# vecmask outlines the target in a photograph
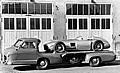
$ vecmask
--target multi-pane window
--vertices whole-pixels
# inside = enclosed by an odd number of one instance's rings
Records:
[[[100,19],[91,19],[91,29],[100,29]]]
[[[40,29],[40,19],[38,18],[30,18],[30,29],[36,30],[34,29]]]
[[[102,20],[98,19],[91,19],[91,29],[110,29],[110,19],[108,18],[105,19],[105,18],[100,19]],[[101,23],[101,24],[100,25],[100,23]]]
[[[74,30],[78,29],[77,28],[77,19],[68,19],[68,29],[71,30],[73,29]]]
[[[21,30],[26,29],[26,18],[16,18],[16,28],[17,30]]]
[[[14,18],[4,18],[4,29],[9,30],[13,30],[14,28]]]
[[[28,6],[28,13],[31,14],[52,14],[52,3],[29,3]]]
[[[87,29],[87,19],[79,19],[79,29]]]
[[[102,29],[110,29],[110,19],[106,18],[108,19],[101,19],[101,22],[102,26],[101,24]]]
[[[51,29],[51,18],[42,18],[42,29]]]
[[[28,14],[26,13],[31,14],[52,14],[52,3],[16,3],[12,2],[10,3],[3,3],[2,6],[2,13],[5,14]],[[28,10],[27,11],[27,9],[28,9]]]
[[[27,3],[4,3],[2,6],[2,13],[5,14],[27,14]]]
[[[66,14],[69,15],[110,15],[111,11],[111,4],[66,4]]]

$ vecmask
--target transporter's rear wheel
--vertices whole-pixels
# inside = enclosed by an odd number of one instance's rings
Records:
[[[89,64],[91,67],[95,67],[100,65],[101,63],[101,59],[98,57],[93,57],[95,58],[91,58],[89,62]]]

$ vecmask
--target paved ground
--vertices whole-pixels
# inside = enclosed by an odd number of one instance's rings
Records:
[[[35,67],[31,66],[23,65],[6,65],[0,64],[0,73],[120,73],[120,61],[119,60],[111,63],[103,64],[102,66],[98,67],[89,67],[88,64],[76,65],[64,65],[50,66],[49,69],[45,70],[36,70]]]

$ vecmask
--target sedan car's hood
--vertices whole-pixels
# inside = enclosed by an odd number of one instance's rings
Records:
[[[15,53],[17,50],[16,51],[17,47],[12,46],[8,48],[7,47],[4,51],[4,53],[6,56],[9,52],[9,55],[11,53]]]

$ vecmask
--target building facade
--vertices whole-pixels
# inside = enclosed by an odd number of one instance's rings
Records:
[[[117,14],[120,12],[115,9],[117,9],[119,10],[117,6],[120,1],[118,0],[114,1],[110,0],[1,0],[1,46],[1,52],[5,50],[4,49],[14,44],[17,39],[20,38],[37,38],[41,39],[42,42],[41,45],[47,41],[49,40],[53,40],[60,39],[58,40],[65,39],[69,39],[81,36],[85,39],[89,37],[96,36],[101,37],[105,39],[110,43],[112,47],[109,49],[116,52],[120,50],[115,45],[115,43],[117,38],[119,38],[119,31],[120,29],[116,26],[120,26],[119,24],[119,20],[120,16],[116,15]],[[42,50],[44,49],[39,49]]]

